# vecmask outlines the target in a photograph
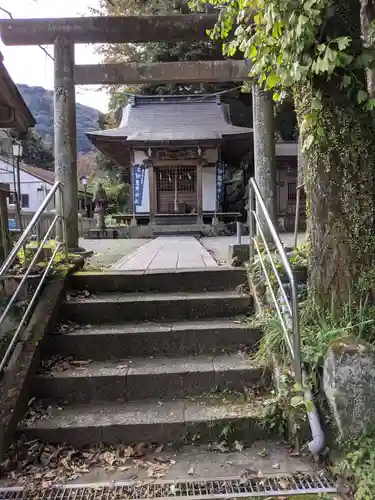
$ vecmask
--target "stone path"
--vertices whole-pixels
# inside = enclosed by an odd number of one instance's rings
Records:
[[[156,270],[191,269],[201,269],[217,267],[219,266],[209,253],[199,242],[196,238],[188,236],[181,237],[159,237],[147,243],[130,254],[127,255],[111,266],[111,269],[116,270],[132,271],[139,270],[149,271]]]

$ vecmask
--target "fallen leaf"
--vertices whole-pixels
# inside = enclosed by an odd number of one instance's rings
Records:
[[[69,363],[72,365],[78,367],[83,367],[87,366],[92,363],[92,360],[73,360]]]
[[[125,471],[126,471],[132,468],[131,466],[120,466],[118,470],[122,472]]]
[[[244,448],[244,446],[241,442],[237,441],[235,441],[234,446],[235,444],[235,449],[240,452],[242,452]]]
[[[170,487],[170,491],[172,495],[176,495],[177,489],[175,485],[171,485]]]
[[[144,456],[146,453],[147,447],[145,443],[140,443],[135,446],[134,451],[135,456],[140,457]]]
[[[230,450],[224,441],[220,443],[214,443],[212,447],[212,449],[217,450],[223,453],[227,452]]]
[[[282,478],[278,480],[278,482],[282,489],[286,490],[289,489],[290,485],[289,481],[285,479]]]
[[[111,466],[113,465],[116,459],[116,457],[114,453],[107,451],[103,453],[102,457],[105,463],[106,463]]]

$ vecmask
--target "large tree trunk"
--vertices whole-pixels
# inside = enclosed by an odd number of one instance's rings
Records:
[[[308,205],[309,235],[311,243],[310,284],[317,301],[324,306],[337,308],[351,300],[359,299],[361,282],[368,273],[372,264],[375,244],[374,222],[375,206],[374,200],[375,146],[374,142],[375,130],[371,117],[352,102],[339,102],[330,95],[325,95],[323,117],[326,134],[326,142],[313,153],[308,153],[308,165],[305,181]]]
[[[365,44],[369,46],[373,46],[374,42],[372,33],[371,24],[375,18],[375,0],[361,0],[361,24],[362,36]],[[371,97],[375,97],[375,69],[368,69],[366,73],[367,81],[367,85],[368,91]]]
[[[333,78],[329,83],[324,79],[313,81],[313,87],[296,93],[296,106],[304,102],[304,110],[298,109],[299,121],[310,107],[308,101],[317,89],[323,93],[323,105],[320,124],[324,131],[324,137],[317,140],[316,144],[307,151],[306,188],[311,246],[310,271],[310,285],[317,301],[327,307],[333,306],[337,311],[343,304],[359,299],[362,292],[374,288],[374,273],[372,269],[375,241],[374,221],[375,209],[374,193],[375,189],[375,128],[372,114],[357,103],[355,91],[352,98],[348,97],[345,91],[340,90],[340,81]],[[325,36],[333,38],[337,36],[350,36],[354,38],[353,47],[360,47],[360,0],[336,0],[336,16],[327,23]],[[358,71],[356,79],[366,85],[365,73]]]

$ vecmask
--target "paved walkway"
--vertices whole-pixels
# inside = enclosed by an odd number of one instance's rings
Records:
[[[217,263],[209,253],[199,242],[196,238],[188,236],[182,236],[178,237],[159,237],[147,243],[111,266],[112,270],[124,270],[129,271],[142,270],[146,271],[155,270],[192,269],[200,269],[218,267]]]

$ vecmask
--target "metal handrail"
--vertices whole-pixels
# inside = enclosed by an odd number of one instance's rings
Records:
[[[1,375],[10,358],[22,330],[25,325],[43,286],[49,271],[53,263],[55,257],[60,250],[64,249],[65,256],[66,260],[68,256],[68,251],[66,243],[66,221],[64,216],[63,191],[63,187],[60,182],[56,182],[31,220],[0,269],[0,281],[8,278],[6,274],[9,270],[17,257],[19,251],[25,247],[27,240],[32,233],[34,227],[38,225],[45,211],[52,199],[58,194],[58,207],[57,214],[53,219],[48,228],[45,235],[36,248],[36,251],[31,261],[23,275],[17,287],[0,316],[0,328],[3,323],[10,310],[32,270],[48,239],[54,229],[59,222],[61,226],[62,241],[58,242],[53,252],[41,277],[37,287],[28,305],[0,362],[0,375]]]
[[[311,390],[306,382],[307,378],[302,366],[300,328],[297,283],[288,258],[281,240],[269,214],[255,179],[251,178],[249,182],[249,203],[248,207],[249,229],[249,257],[250,271],[254,261],[255,251],[257,252],[258,258],[283,330],[284,337],[292,362],[296,384],[303,388],[305,400],[312,404],[312,411],[308,411],[308,418],[312,435],[312,440],[309,444],[310,450],[315,457],[322,450],[325,440],[315,405],[313,404]],[[270,241],[266,240],[264,229],[255,210],[255,201],[262,214],[262,218],[281,261],[284,270],[289,280],[291,291],[291,299],[288,298],[273,259],[269,245]],[[292,322],[288,322],[284,312],[281,308],[272,285],[257,239],[257,234],[261,238],[268,258],[270,262],[273,274],[276,279],[285,306]]]

